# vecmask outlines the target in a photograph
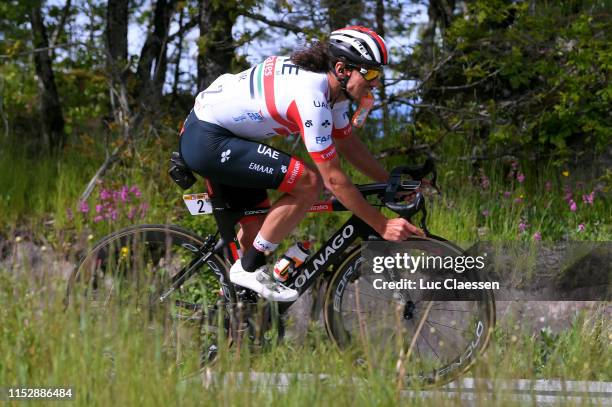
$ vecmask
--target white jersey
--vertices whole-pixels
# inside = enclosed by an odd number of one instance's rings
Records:
[[[336,154],[332,139],[346,137],[351,134],[351,127],[348,115],[348,100],[330,106],[330,92],[327,75],[308,71],[293,64],[289,58],[272,56],[268,58],[262,63],[238,74],[225,74],[216,79],[208,88],[197,95],[194,107],[194,112],[198,119],[219,125],[240,137],[255,140],[265,139],[278,135],[286,135],[300,133],[307,150],[315,162],[331,160]]]

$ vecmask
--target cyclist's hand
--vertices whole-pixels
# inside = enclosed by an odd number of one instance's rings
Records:
[[[406,239],[409,235],[425,236],[424,232],[419,228],[413,225],[405,219],[401,218],[395,218],[393,219],[388,219],[386,223],[382,235],[383,239],[391,241],[401,241]]]

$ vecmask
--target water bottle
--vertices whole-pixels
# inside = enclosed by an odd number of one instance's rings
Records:
[[[310,253],[309,249],[310,247],[310,242],[306,241],[304,242],[299,242],[290,247],[277,261],[275,264],[273,273],[276,280],[280,282],[285,282],[296,268],[303,264]]]
[[[362,127],[365,122],[370,111],[373,106],[374,102],[374,98],[372,92],[368,92],[361,100],[358,108],[352,118],[352,124],[356,127]]]

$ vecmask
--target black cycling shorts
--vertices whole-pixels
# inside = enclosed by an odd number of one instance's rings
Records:
[[[220,184],[224,198],[231,208],[241,208],[264,207],[267,197],[266,189],[277,189],[284,192],[290,192],[303,172],[304,163],[298,159],[265,144],[239,137],[219,125],[199,120],[192,110],[187,118],[181,133],[179,151],[187,166],[198,174],[216,184]]]

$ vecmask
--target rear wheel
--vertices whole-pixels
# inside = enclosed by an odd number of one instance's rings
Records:
[[[162,334],[165,353],[182,369],[188,372],[197,368],[199,357],[205,364],[215,359],[219,349],[218,339],[221,330],[225,338],[230,324],[224,305],[226,301],[221,291],[220,278],[227,269],[225,261],[216,254],[211,255],[193,276],[176,290],[169,292],[172,278],[192,262],[202,257],[198,250],[205,244],[203,238],[183,228],[167,225],[140,225],[118,231],[100,240],[82,259],[69,280],[66,301],[84,312],[88,317],[109,327],[110,332],[126,328],[125,321],[129,319],[129,328],[137,327],[146,328],[146,332]],[[160,299],[164,292],[168,297]]]
[[[405,369],[404,384],[411,386],[434,386],[450,382],[469,369],[487,346],[495,320],[494,300],[489,291],[481,290],[466,297],[461,294],[456,296],[445,294],[443,298],[431,297],[431,293],[416,289],[380,289],[384,282],[399,282],[403,279],[433,281],[440,277],[428,271],[417,270],[413,273],[403,270],[385,270],[379,274],[364,266],[365,259],[361,249],[357,249],[349,255],[333,277],[326,295],[325,318],[327,331],[340,347],[354,351],[359,359],[390,374],[397,374],[398,361],[408,353],[410,358],[401,362]],[[412,238],[401,245],[410,256],[460,256],[464,254],[462,250],[448,242],[429,239]],[[474,281],[476,277],[470,274],[470,281]],[[414,337],[418,329],[419,335]]]

